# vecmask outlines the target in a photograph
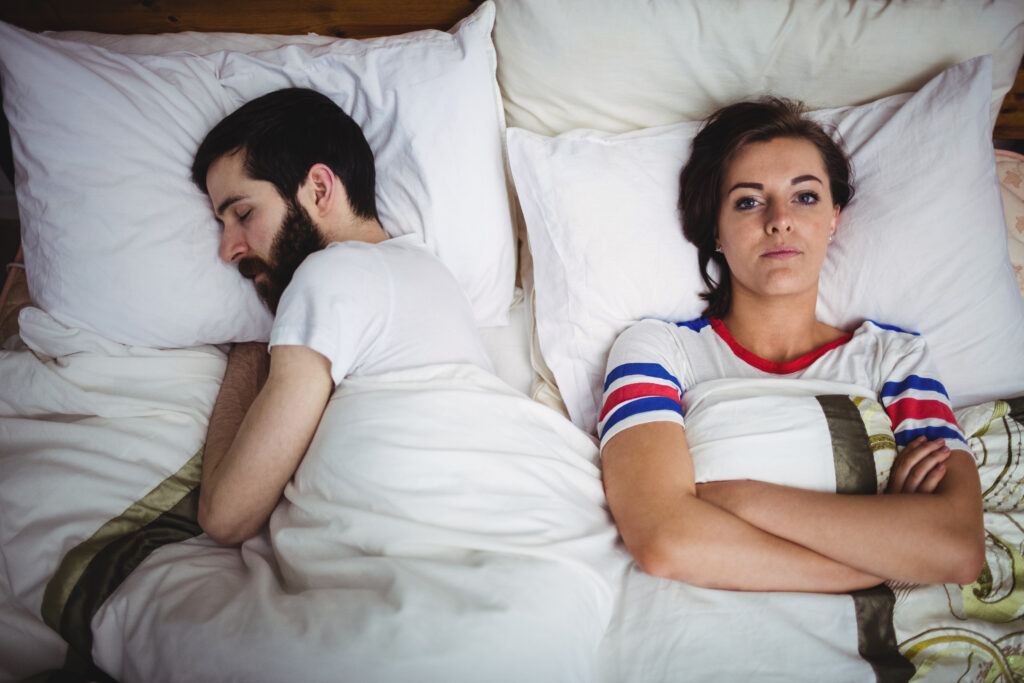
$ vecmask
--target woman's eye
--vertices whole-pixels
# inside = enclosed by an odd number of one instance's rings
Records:
[[[742,197],[736,201],[735,206],[736,209],[742,210],[751,209],[757,205],[757,201],[750,197]]]
[[[799,203],[804,204],[815,204],[819,201],[819,197],[817,193],[811,192],[804,192],[799,194],[797,199]]]

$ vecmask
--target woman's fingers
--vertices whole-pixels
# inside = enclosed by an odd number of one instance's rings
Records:
[[[929,441],[923,437],[919,437],[910,443],[898,454],[894,463],[887,488],[887,493],[933,492],[945,473],[944,461],[950,456],[950,451],[941,440]]]
[[[944,462],[950,456],[950,451],[943,447],[918,460],[910,469],[903,484],[901,493],[930,492],[930,490],[926,490],[925,482],[929,482],[933,491],[945,472]]]
[[[933,493],[945,474],[946,470],[944,462],[940,462],[928,472],[915,491],[906,491],[904,492]],[[948,453],[945,455],[948,457]]]

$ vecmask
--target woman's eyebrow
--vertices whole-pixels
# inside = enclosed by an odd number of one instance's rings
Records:
[[[763,190],[764,188],[763,184],[759,183],[751,182],[739,182],[732,186],[728,191],[729,194],[736,189],[741,188],[745,188],[759,190]]]
[[[739,188],[744,188],[758,190],[764,190],[764,184],[753,182],[738,182],[729,189],[727,194]],[[791,180],[791,185],[796,185],[806,181],[815,181],[821,184],[825,184],[816,176],[811,174],[807,174],[796,177]]]

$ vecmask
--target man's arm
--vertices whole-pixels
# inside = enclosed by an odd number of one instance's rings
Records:
[[[223,455],[204,459],[199,504],[199,524],[210,537],[222,544],[237,544],[256,534],[270,516],[286,485],[301,461],[315,432],[333,387],[328,358],[315,351],[301,346],[277,346],[272,349],[268,379],[245,415],[237,434]]]
[[[266,381],[270,363],[266,343],[245,342],[233,345],[228,357],[227,364],[221,386],[211,414],[204,451],[204,466],[215,466],[227,451],[238,432],[245,415]]]

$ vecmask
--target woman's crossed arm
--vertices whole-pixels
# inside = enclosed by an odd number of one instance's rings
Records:
[[[817,592],[840,592],[872,586],[889,577],[917,582],[974,581],[983,560],[984,543],[981,518],[980,490],[973,462],[967,453],[952,452],[934,492],[880,496],[853,496],[814,492],[751,481],[739,481],[697,485],[683,427],[673,423],[655,422],[626,429],[613,437],[602,450],[605,487],[611,511],[626,544],[641,568],[649,573],[706,587],[740,590],[787,590]]]

